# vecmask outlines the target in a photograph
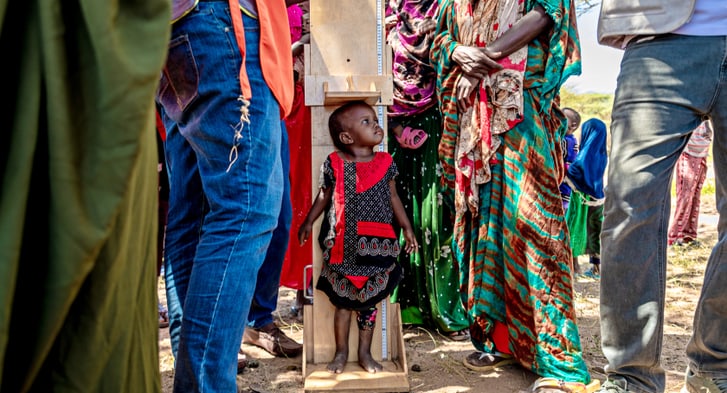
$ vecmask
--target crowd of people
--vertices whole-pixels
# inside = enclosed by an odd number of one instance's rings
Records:
[[[707,149],[713,142],[717,208],[727,204],[727,155],[722,141],[727,126],[727,9],[721,0],[670,0],[644,6],[627,0],[601,0],[598,41],[624,50],[610,125],[610,150],[606,123],[596,118],[582,122],[576,109],[560,107],[560,89],[568,78],[581,72],[580,45],[573,0],[390,0],[386,10],[387,40],[393,50],[394,104],[388,107],[388,131],[382,128],[373,108],[361,100],[344,104],[331,113],[328,129],[334,150],[322,165],[318,193],[310,195],[310,114],[304,104],[301,49],[308,41],[304,0],[171,0],[150,0],[141,4],[94,5],[90,14],[72,7],[45,13],[35,7],[9,6],[2,22],[2,43],[27,34],[16,57],[22,64],[9,79],[18,97],[6,152],[3,195],[3,243],[8,246],[3,303],[14,318],[1,317],[0,353],[3,357],[0,391],[160,391],[154,329],[168,327],[175,363],[174,392],[235,392],[237,375],[247,362],[240,344],[255,344],[276,356],[299,357],[303,346],[280,331],[273,318],[281,284],[297,291],[296,315],[313,286],[334,304],[335,353],[327,370],[340,374],[347,363],[350,320],[355,313],[358,330],[358,364],[371,374],[383,369],[370,350],[378,301],[400,302],[403,323],[431,327],[455,340],[470,340],[474,349],[463,361],[465,367],[485,374],[514,363],[538,375],[529,392],[664,392],[666,374],[660,363],[664,319],[667,247],[695,242],[700,191],[706,170]],[[727,393],[727,274],[725,220],[719,220],[717,242],[708,261],[687,353],[684,393]],[[605,381],[593,380],[583,356],[575,307],[574,283],[580,254],[589,255],[588,277],[600,278],[601,348],[608,362]],[[304,281],[303,269],[313,263],[310,236],[320,216],[321,275]],[[163,273],[168,308],[155,300],[156,276]],[[670,185],[676,167],[677,211],[670,225]],[[154,163],[162,162],[169,188],[159,189]],[[30,220],[30,205],[48,220]],[[155,111],[160,143],[152,143]],[[164,145],[163,161],[156,160],[154,147]],[[389,153],[376,151],[387,139]]]

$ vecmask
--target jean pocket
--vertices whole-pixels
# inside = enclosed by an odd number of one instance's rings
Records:
[[[187,35],[182,35],[171,40],[169,46],[167,60],[161,74],[161,78],[157,93],[157,99],[164,109],[166,114],[174,121],[178,123],[183,112],[198,95],[199,77],[199,73],[192,49]]]

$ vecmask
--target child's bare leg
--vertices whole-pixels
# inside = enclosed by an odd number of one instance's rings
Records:
[[[350,326],[351,310],[336,308],[334,316],[334,332],[336,349],[333,361],[327,365],[327,370],[331,373],[342,373],[348,358],[348,339]]]
[[[376,317],[376,308],[369,310],[359,311],[357,315],[357,319],[359,330],[359,339],[358,354],[359,364],[362,368],[370,373],[375,373],[383,370],[383,366],[374,360],[371,354],[371,346],[372,340]]]

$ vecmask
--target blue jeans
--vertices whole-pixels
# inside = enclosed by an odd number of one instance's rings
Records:
[[[254,328],[260,328],[274,321],[272,313],[276,310],[280,284],[280,276],[289,241],[292,216],[292,203],[290,197],[290,181],[289,177],[290,167],[290,157],[287,132],[283,121],[283,137],[281,147],[281,157],[283,165],[284,183],[284,191],[281,210],[278,220],[278,224],[273,233],[272,238],[262,265],[257,275],[257,281],[248,318],[247,326]]]
[[[717,205],[720,213],[718,242],[712,252],[705,273],[701,296],[696,308],[692,338],[687,347],[688,364],[695,372],[708,377],[727,377],[727,254],[727,210],[727,62],[727,36],[700,37],[666,34],[647,40],[633,42],[626,48],[621,65],[612,117],[612,138],[602,234],[601,306],[602,349],[609,363],[606,370],[610,378],[625,380],[631,392],[664,392],[666,375],[660,364],[663,333],[667,253],[667,235],[670,212],[670,186],[675,165],[693,130],[706,118],[712,118],[714,129],[714,157]]]
[[[248,123],[241,121],[240,87],[238,77],[241,60],[226,2],[201,2],[190,13],[173,25],[167,63],[163,71],[157,99],[162,106],[167,135],[165,147],[170,185],[169,208],[165,250],[165,275],[170,316],[170,334],[175,355],[175,392],[236,392],[236,359],[256,283],[256,279],[279,219],[284,189],[281,143],[283,132],[279,106],[263,79],[259,61],[259,27],[256,20],[243,16],[247,51],[245,65],[253,92]]]

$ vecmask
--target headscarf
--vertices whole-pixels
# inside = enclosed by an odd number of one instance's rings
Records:
[[[436,80],[436,73],[429,59],[430,49],[435,31],[423,33],[420,26],[428,20],[437,20],[438,0],[430,0],[408,1],[396,0],[388,3],[389,12],[396,15],[397,21],[388,38],[393,51],[394,103],[388,108],[389,116],[410,116],[424,112],[436,104],[435,84]]]
[[[567,173],[567,178],[570,185],[579,191],[597,199],[604,199],[603,184],[604,173],[607,162],[607,153],[606,146],[607,132],[605,123],[598,119],[593,118],[583,123],[580,149],[575,160],[569,167]]]

